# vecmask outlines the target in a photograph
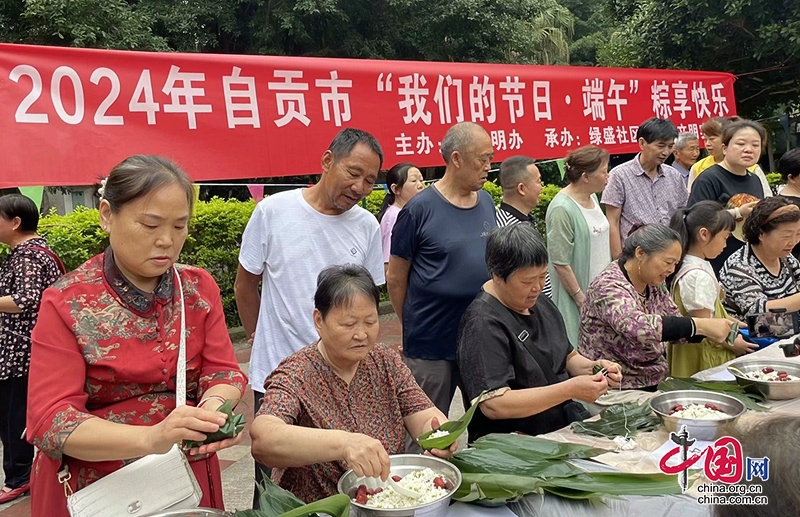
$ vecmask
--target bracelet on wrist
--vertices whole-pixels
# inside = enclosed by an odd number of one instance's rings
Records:
[[[199,408],[203,406],[204,404],[210,400],[216,400],[220,402],[220,404],[224,404],[227,400],[223,397],[218,395],[209,395],[198,403],[197,406]]]
[[[582,290],[580,287],[572,293],[571,294],[572,297],[574,297],[582,291]]]

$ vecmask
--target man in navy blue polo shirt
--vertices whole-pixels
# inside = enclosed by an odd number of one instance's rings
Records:
[[[459,378],[455,358],[458,327],[462,315],[489,277],[485,263],[485,250],[488,234],[496,226],[493,199],[482,187],[487,179],[494,153],[490,137],[480,125],[463,121],[450,128],[442,141],[441,150],[447,168],[442,179],[413,198],[399,214],[393,232],[387,283],[392,304],[403,325],[403,346],[405,359],[417,381],[438,408],[447,415]]]

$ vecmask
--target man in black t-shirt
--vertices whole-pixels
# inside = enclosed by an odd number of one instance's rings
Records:
[[[432,401],[443,413],[447,414],[459,379],[455,361],[456,339],[459,321],[464,311],[488,278],[484,257],[487,236],[495,226],[495,210],[491,196],[482,188],[487,178],[494,152],[489,135],[479,125],[464,121],[450,128],[443,139],[441,148],[447,171],[442,179],[413,198],[400,212],[393,230],[387,284],[392,304],[403,325],[403,346],[405,358],[417,381]]]

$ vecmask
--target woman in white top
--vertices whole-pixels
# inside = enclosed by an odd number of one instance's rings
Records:
[[[382,237],[384,264],[386,269],[390,256],[391,235],[399,212],[408,201],[424,189],[423,177],[419,169],[410,163],[405,162],[394,165],[387,172],[386,180],[387,192],[378,215]]]
[[[669,226],[678,232],[682,239],[683,257],[674,277],[670,279],[671,291],[676,304],[684,316],[729,318],[722,304],[720,285],[708,260],[717,257],[724,249],[728,237],[736,225],[734,216],[719,203],[712,201],[701,201],[686,209],[679,209],[674,213]],[[674,377],[689,377],[700,371],[722,364],[736,357],[754,351],[758,346],[745,341],[740,334],[731,345],[714,341],[708,338],[699,343],[690,343],[673,346],[669,344],[667,349],[670,373]]]
[[[570,341],[576,347],[580,320],[580,309],[585,299],[585,292],[591,282],[611,261],[609,224],[599,205],[596,194],[604,189],[608,179],[608,151],[595,146],[587,146],[572,151],[565,159],[565,176],[570,183],[555,196],[549,205],[546,213],[547,247],[550,261],[549,268],[553,283],[552,298],[562,314]]]

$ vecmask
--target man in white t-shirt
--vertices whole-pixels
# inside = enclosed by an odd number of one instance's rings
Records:
[[[385,283],[381,238],[378,221],[372,214],[356,205],[371,192],[382,164],[383,154],[378,141],[370,134],[361,130],[347,128],[338,133],[321,158],[322,175],[319,183],[309,188],[283,192],[267,197],[257,205],[244,231],[234,289],[239,315],[246,332],[253,338],[249,376],[254,393],[256,412],[263,396],[265,379],[283,359],[320,338],[313,324],[313,301],[318,273],[328,266],[349,263],[363,265],[370,271],[377,286]]]

